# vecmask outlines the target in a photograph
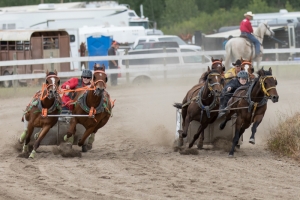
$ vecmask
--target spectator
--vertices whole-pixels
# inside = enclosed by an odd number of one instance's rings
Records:
[[[108,50],[108,56],[116,55],[117,49],[118,49],[120,44],[118,42],[114,41],[113,41],[111,46]],[[111,84],[112,86],[116,86],[117,84],[118,73],[114,73],[110,75]],[[109,60],[109,69],[118,69],[118,60]]]
[[[223,50],[225,50],[226,43],[232,38],[234,37],[231,35],[223,42]]]

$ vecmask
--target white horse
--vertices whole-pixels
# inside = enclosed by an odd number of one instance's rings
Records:
[[[225,65],[226,69],[230,69],[230,62],[234,62],[238,59],[243,58],[249,60],[254,60],[254,59],[255,55],[255,47],[253,43],[253,47],[251,50],[251,43],[247,40],[245,38],[239,37],[237,38],[233,38],[229,40],[226,44],[225,48],[226,52]],[[272,31],[267,23],[260,23],[253,35],[257,38],[261,45],[260,48],[261,52],[263,52],[263,46],[262,46],[264,35],[273,36],[274,32]],[[255,59],[257,63],[257,70],[263,57],[259,57]]]

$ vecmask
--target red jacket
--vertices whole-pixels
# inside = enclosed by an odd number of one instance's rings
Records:
[[[245,19],[241,21],[240,26],[241,33],[242,32],[253,33],[253,29],[251,23],[249,19],[245,18]]]
[[[62,89],[66,89],[66,85],[69,85],[70,87],[70,89],[76,89],[78,87],[83,87],[87,86],[82,82],[84,81],[81,81],[81,86],[78,86],[78,84],[80,80],[81,79],[76,78],[72,78],[70,79],[63,84],[61,86]],[[73,105],[68,105],[68,103],[66,106],[66,102],[67,103],[72,99],[68,96],[68,93],[64,93],[62,97],[63,106],[65,106],[69,107],[70,110],[73,110]]]

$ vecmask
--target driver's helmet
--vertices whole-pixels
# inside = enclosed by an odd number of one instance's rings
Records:
[[[85,77],[92,78],[92,71],[90,70],[84,69],[82,72],[82,73],[81,77]]]
[[[238,78],[248,79],[248,73],[245,71],[240,71],[237,75]]]

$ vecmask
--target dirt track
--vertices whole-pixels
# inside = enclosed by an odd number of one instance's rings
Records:
[[[29,101],[29,97],[24,98],[18,97],[1,100],[0,111],[1,140],[0,187],[0,199],[118,199],[247,199],[300,199],[300,163],[284,158],[279,158],[265,150],[265,138],[268,133],[267,129],[275,123],[276,112],[281,111],[289,113],[299,110],[299,105],[295,105],[300,95],[293,89],[300,81],[283,81],[279,79],[278,92],[280,96],[279,103],[274,104],[269,102],[266,116],[258,130],[255,146],[248,144],[249,130],[245,135],[244,143],[233,159],[226,158],[228,153],[223,150],[200,150],[198,155],[181,155],[172,149],[175,127],[175,109],[171,105],[175,102],[181,101],[187,91],[196,80],[161,85],[155,84],[147,87],[119,86],[115,88],[108,87],[108,90],[112,97],[117,99],[114,114],[106,126],[97,133],[93,149],[87,153],[82,154],[81,158],[64,158],[59,155],[54,155],[52,151],[53,147],[40,147],[36,159],[32,160],[17,157],[19,153],[14,147],[16,138],[22,131],[23,125],[20,121],[22,111]],[[75,150],[81,150],[75,146]]]

